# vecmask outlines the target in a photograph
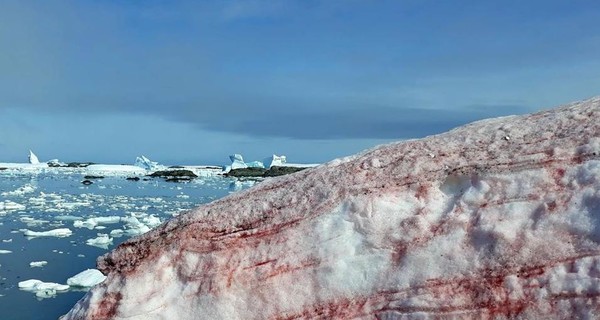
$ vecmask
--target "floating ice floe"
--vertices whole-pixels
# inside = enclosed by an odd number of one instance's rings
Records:
[[[124,235],[125,231],[122,229],[114,229],[110,231],[109,235],[112,237],[120,237]]]
[[[9,250],[0,250],[0,254],[9,254],[13,252]]]
[[[63,292],[68,290],[70,286],[51,282],[44,282],[40,280],[34,279],[18,282],[18,288],[22,290],[27,291],[35,292],[36,296],[40,298],[47,298],[54,297],[59,292]]]
[[[84,228],[93,229],[99,225],[104,224],[110,224],[119,223],[121,220],[121,218],[117,216],[108,216],[104,217],[97,217],[89,218],[85,220],[81,221],[80,220],[74,221],[73,226],[79,228]]]
[[[35,187],[30,184],[27,184],[13,191],[8,191],[0,193],[1,196],[9,197],[10,196],[22,196],[24,195],[35,191]]]
[[[14,211],[25,210],[27,206],[8,200],[4,201],[0,201],[0,211]]]
[[[70,229],[66,228],[59,228],[57,229],[56,229],[45,231],[38,232],[26,229],[23,233],[25,236],[30,237],[67,237],[72,235],[72,231]]]
[[[49,263],[46,261],[34,261],[29,263],[30,267],[42,267]]]
[[[106,276],[102,274],[99,270],[95,269],[88,269],[83,271],[72,277],[67,280],[67,285],[75,287],[92,287],[102,282],[106,279]]]
[[[112,244],[113,238],[110,238],[108,234],[98,233],[96,238],[94,238],[86,240],[86,244],[92,246],[99,247],[105,249],[107,249],[110,244]]]
[[[131,165],[119,165],[99,164],[94,165],[90,165],[85,168],[85,172],[88,174],[95,174],[111,176],[120,176],[125,175],[136,174],[141,175],[146,174],[146,170],[137,166]]]

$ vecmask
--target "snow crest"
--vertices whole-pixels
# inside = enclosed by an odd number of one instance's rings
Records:
[[[419,319],[596,318],[600,311],[600,126],[600,98],[594,99],[535,114],[486,120],[460,127],[447,133],[418,140],[390,144],[291,175],[267,180],[248,190],[234,194],[167,221],[154,230],[126,242],[98,260],[98,269],[109,277],[74,306],[64,319],[294,319],[298,318],[389,319]]]

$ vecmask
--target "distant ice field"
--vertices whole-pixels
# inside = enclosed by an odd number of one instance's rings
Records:
[[[86,288],[74,284],[64,291],[67,280],[88,269],[95,269],[96,258],[130,237],[143,233],[173,216],[231,193],[251,186],[253,182],[241,182],[231,178],[207,174],[190,182],[180,183],[166,182],[161,179],[129,181],[122,175],[111,175],[101,179],[93,179],[91,185],[81,184],[86,173],[79,170],[68,171],[64,170],[22,171],[6,170],[0,172],[0,319],[55,319],[64,314],[85,294]]]

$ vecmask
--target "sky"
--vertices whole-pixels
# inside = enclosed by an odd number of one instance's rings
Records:
[[[537,0],[523,1],[338,0],[98,1],[42,1],[4,0],[0,2],[0,162],[25,162],[30,148],[43,160],[86,161],[109,163],[132,163],[139,154],[166,164],[227,164],[229,154],[242,153],[247,161],[259,160],[274,153],[287,155],[289,162],[323,162],[384,143],[428,136],[483,118],[534,112],[600,94],[600,1]]]

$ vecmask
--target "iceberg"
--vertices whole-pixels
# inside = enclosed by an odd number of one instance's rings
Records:
[[[134,165],[135,166],[142,168],[142,169],[151,171],[162,170],[166,168],[165,166],[160,165],[156,162],[150,160],[146,157],[142,155],[143,156],[136,157],[136,159]]]
[[[35,165],[40,164],[40,162],[37,156],[30,150],[29,149],[29,154],[28,159],[30,164],[34,164]]]
[[[278,156],[274,154],[270,157],[268,157],[263,160],[264,167],[268,169],[269,169],[273,166],[284,166],[284,165],[287,161],[285,156],[284,155]]]
[[[230,167],[232,170],[235,169],[247,168],[248,167],[246,163],[245,163],[241,154],[234,154],[229,156],[232,163]]]
[[[131,238],[97,260],[97,267],[108,279],[91,289],[63,319],[368,319],[551,319],[596,318],[599,310],[600,220],[600,98],[596,98],[525,116],[512,116],[475,122],[443,134],[381,146],[298,173],[266,180],[253,187],[183,213],[141,236]]]
[[[247,167],[256,168],[264,168],[264,164],[262,162],[258,161],[253,161],[246,163]]]

